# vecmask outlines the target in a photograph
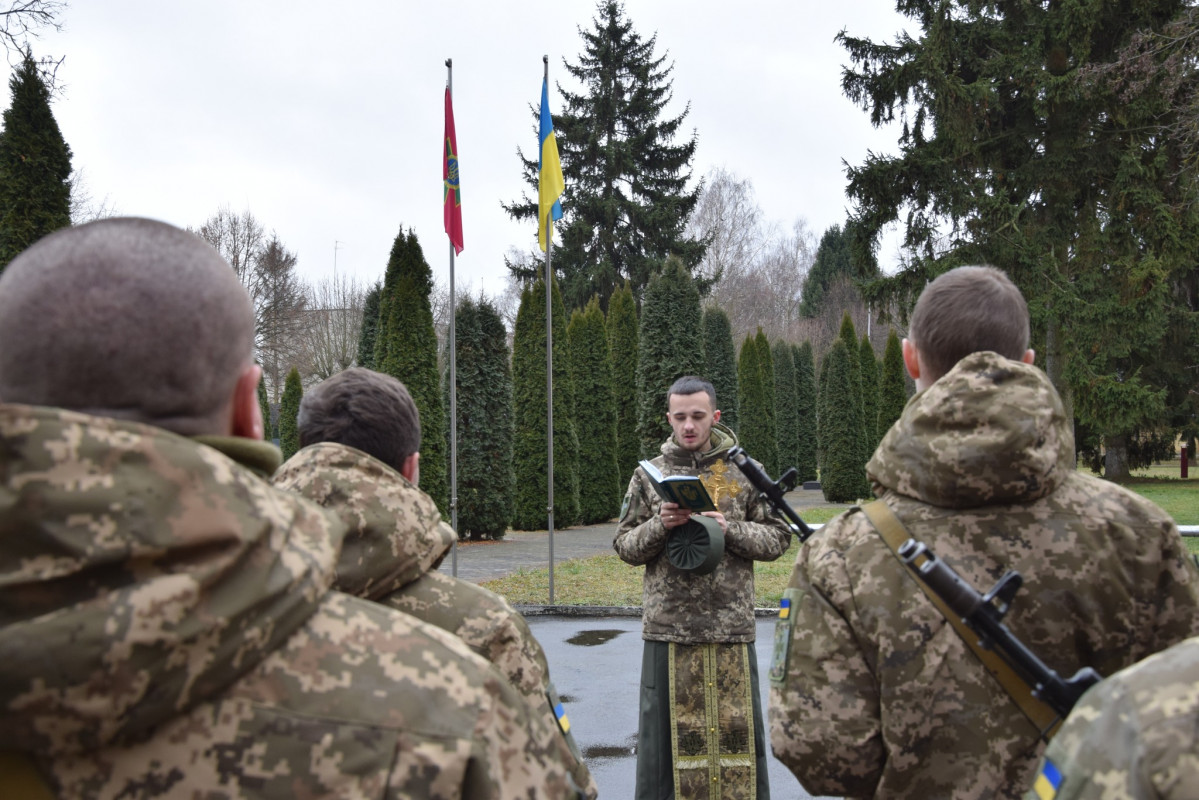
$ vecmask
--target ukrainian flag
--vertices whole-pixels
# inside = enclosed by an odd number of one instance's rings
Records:
[[[562,213],[559,198],[565,187],[553,125],[548,103],[548,82],[543,78],[543,85],[540,110],[539,187],[539,226],[538,236],[540,248],[543,252],[547,250],[547,242],[552,239],[553,221],[561,219]]]

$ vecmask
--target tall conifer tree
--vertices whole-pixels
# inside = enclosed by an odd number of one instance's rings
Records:
[[[821,475],[822,492],[828,502],[851,502],[866,496],[862,490],[866,482],[864,465],[859,456],[861,433],[860,404],[851,402],[828,402],[826,406],[829,418],[824,428],[824,462]],[[837,338],[825,358],[828,363],[827,392],[831,397],[849,397],[854,388],[850,355],[844,340]]]
[[[265,378],[263,377],[259,380],[257,392],[259,406],[263,422],[263,437],[265,441],[270,442],[275,438],[271,409],[265,383]]]
[[[747,336],[741,347],[738,362],[739,407],[742,413],[738,439],[747,454],[761,463],[764,469],[773,476],[777,472],[778,456],[778,443],[774,428],[773,409],[774,396],[773,369],[762,362],[770,357],[769,346],[759,347],[759,339],[765,341],[764,336]]]
[[[405,384],[419,412],[422,429],[420,471],[420,487],[434,499],[443,515],[448,515],[448,461],[446,423],[441,382],[438,366],[438,344],[433,322],[430,296],[433,284],[432,274],[414,231],[401,231],[394,241],[384,281],[375,353],[375,369],[396,378]]]
[[[10,79],[11,105],[3,114],[3,129],[0,133],[0,273],[21,252],[40,238],[70,224],[70,197],[71,151],[64,139],[50,107],[50,94],[30,53],[26,52],[20,66],[15,69]]]
[[[878,444],[881,435],[877,429],[879,398],[879,369],[877,360],[868,337],[864,336],[860,339],[859,358],[861,374],[863,426],[867,439],[867,460],[871,457]]]
[[[466,298],[461,301],[456,316],[457,436],[458,529],[461,538],[499,539],[504,536],[511,517],[514,480],[512,469],[513,457],[513,421],[512,380],[506,332],[501,318],[493,305],[486,300],[476,301]]]
[[[638,426],[643,456],[655,458],[661,445],[672,433],[666,414],[667,392],[673,382],[684,375],[698,375],[703,368],[702,318],[699,293],[683,263],[678,258],[670,258],[660,274],[652,278],[645,292],[640,329],[638,369]]]
[[[380,307],[383,289],[381,284],[377,283],[368,290],[364,300],[362,324],[360,330],[357,366],[374,370],[377,333],[379,327]]]
[[[818,475],[817,404],[817,395],[815,369],[810,341],[805,340],[802,346],[791,345],[795,367],[796,377],[797,444],[796,467],[799,481],[809,481],[816,480]]]
[[[890,332],[884,354],[880,383],[878,430],[881,438],[901,416],[908,398],[901,344],[896,332],[893,328]]]
[[[562,201],[561,246],[555,249],[553,264],[561,276],[564,299],[569,308],[582,307],[593,294],[599,294],[602,306],[625,279],[638,295],[670,253],[681,258],[689,274],[702,258],[707,244],[683,238],[685,225],[698,200],[699,186],[688,187],[697,140],[694,133],[679,143],[689,106],[679,116],[667,116],[666,107],[671,98],[671,65],[655,54],[656,38],[642,39],[617,0],[600,0],[590,29],[580,29],[584,48],[577,63],[565,62],[565,68],[583,92],[576,95],[559,87],[565,105],[553,121],[566,187]],[[537,159],[522,159],[524,174],[535,195],[504,207],[514,218],[536,219]]]
[[[546,292],[544,280],[539,280],[523,292],[515,324],[513,358],[514,414],[517,424],[514,441],[514,471],[516,483],[512,526],[518,530],[541,530],[547,526],[548,484],[548,458],[546,374]],[[575,525],[579,519],[578,452],[579,445],[573,418],[574,400],[564,308],[555,281],[551,293],[552,311],[554,507],[555,527]]]
[[[863,467],[862,477],[863,483],[859,490],[860,496],[866,496],[863,490],[868,490],[865,480],[864,466],[872,454],[871,439],[864,422],[863,382],[860,346],[852,320],[848,312],[844,313],[839,335],[840,340],[845,343],[849,362],[850,376],[850,393],[841,400],[830,398],[831,403],[851,403],[856,406],[855,416],[858,426],[858,443],[855,456]]]
[[[721,422],[736,432],[739,423],[738,404],[737,359],[732,336],[730,320],[723,310],[713,305],[704,310],[702,319],[705,363],[703,376],[713,384],[721,414]]]
[[[636,370],[639,354],[639,332],[636,306],[630,284],[626,281],[623,287],[613,294],[609,302],[606,325],[608,340],[610,374],[612,378],[612,393],[615,410],[617,473],[623,486],[630,478],[640,459],[641,449],[638,427],[638,402]]]
[[[776,432],[778,444],[778,467],[780,472],[798,464],[799,423],[798,414],[798,396],[795,363],[790,344],[778,339],[771,348],[774,371],[774,407],[776,419]]]
[[[579,438],[578,468],[580,513],[582,524],[605,522],[612,519],[619,512],[622,493],[617,469],[615,447],[615,411],[612,395],[612,381],[609,363],[604,315],[596,295],[583,310],[574,310],[567,331],[570,343],[572,369],[575,380],[575,419],[586,425],[587,435]]]
[[[284,460],[290,459],[300,448],[297,420],[299,409],[303,394],[301,378],[298,369],[293,367],[287,375],[284,391],[280,403],[278,426],[279,431],[280,447]]]

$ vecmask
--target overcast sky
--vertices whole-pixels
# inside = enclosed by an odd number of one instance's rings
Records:
[[[435,274],[444,281],[448,272],[448,243],[442,226],[441,151],[446,58],[453,58],[453,92],[462,187],[465,248],[455,265],[458,293],[502,290],[507,249],[536,246],[536,226],[510,221],[499,205],[524,191],[516,150],[536,153],[536,135],[528,106],[539,103],[543,53],[550,56],[551,110],[563,109],[554,81],[570,84],[562,59],[577,62],[583,43],[577,29],[590,27],[597,5],[591,0],[511,3],[488,0],[333,3],[230,0],[71,0],[61,33],[47,32],[34,45],[36,55],[66,56],[58,75],[65,88],[53,110],[94,201],[107,201],[117,212],[197,227],[224,203],[237,211],[248,209],[298,255],[299,270],[308,281],[329,275],[336,269],[370,283],[382,276],[393,239],[401,226],[414,228]],[[838,30],[889,42],[905,24],[890,0],[844,0],[838,3],[683,0],[628,0],[624,7],[636,30],[673,61],[674,114],[691,104],[685,127],[698,133],[694,179],[719,166],[751,181],[766,218],[788,225],[802,217],[817,234],[846,217],[844,162],[860,164],[869,150],[893,152],[897,133],[871,129],[867,115],[841,95],[840,76],[848,57],[832,40]],[[882,252],[884,269],[894,255]]]

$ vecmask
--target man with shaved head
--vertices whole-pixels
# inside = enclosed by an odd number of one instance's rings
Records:
[[[260,369],[252,362],[253,309],[230,267],[201,239],[162,223],[141,219],[111,219],[53,233],[16,258],[0,277],[0,712],[0,750],[24,761],[58,797],[200,797],[223,798],[344,797],[574,797],[578,794],[544,724],[495,669],[455,638],[400,612],[330,590],[345,526],[304,498],[275,490],[263,479],[279,465],[279,452],[263,442],[256,392]],[[5,773],[0,775],[0,796],[13,795]]]

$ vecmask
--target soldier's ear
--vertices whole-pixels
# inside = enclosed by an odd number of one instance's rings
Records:
[[[721,411],[718,409],[713,412],[713,422],[719,422],[721,415]]]
[[[418,451],[409,455],[401,464],[398,471],[414,486],[419,486],[419,461],[420,455]]]
[[[918,352],[915,344],[905,337],[902,341],[902,353],[905,366],[909,374],[913,380],[920,380],[920,368]]]
[[[1024,354],[1021,359],[1022,362],[1028,365],[1033,365],[1035,360],[1035,351],[1030,348]]]
[[[234,389],[231,410],[229,435],[256,440],[263,440],[263,422],[257,392],[259,382],[261,378],[261,367],[256,364],[250,364],[241,371]]]

